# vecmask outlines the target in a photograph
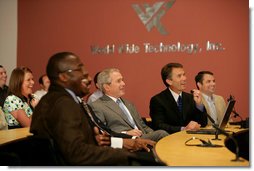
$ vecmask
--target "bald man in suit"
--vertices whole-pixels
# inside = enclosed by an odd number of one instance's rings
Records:
[[[141,149],[145,149],[149,151],[148,147],[142,148],[151,141],[139,139],[122,139],[115,149],[110,147],[113,143],[114,135],[110,136],[112,131],[108,132],[110,135],[104,133],[110,129],[104,129],[99,132],[97,128],[103,128],[99,122],[95,123],[95,118],[92,119],[92,112],[86,104],[80,104],[79,99],[89,93],[91,79],[84,65],[78,56],[70,52],[61,52],[53,55],[49,60],[47,66],[47,74],[51,82],[49,91],[40,101],[34,111],[30,131],[34,136],[38,137],[48,138],[54,142],[55,148],[55,154],[60,157],[65,165],[119,165],[149,165],[152,163],[157,164],[154,160],[152,153],[145,153],[145,157],[150,154],[151,158],[145,158],[137,153],[131,153],[126,150],[135,151]],[[126,149],[119,149],[123,147]]]

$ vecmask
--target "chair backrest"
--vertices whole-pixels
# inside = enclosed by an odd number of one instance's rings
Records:
[[[239,149],[239,156],[245,158],[243,159],[249,160],[249,129],[246,129],[233,134],[232,137],[235,139],[236,143],[231,139],[233,138],[227,137],[225,140],[225,146],[231,151],[235,153],[236,153],[236,145],[238,145]]]
[[[7,130],[8,129],[8,125],[5,118],[5,115],[0,105],[0,130]]]
[[[29,136],[27,137],[8,142],[0,145],[0,165],[11,166],[58,166],[65,165],[65,163],[61,157],[60,157],[56,151],[56,149],[52,140],[51,139],[35,137],[36,136]]]

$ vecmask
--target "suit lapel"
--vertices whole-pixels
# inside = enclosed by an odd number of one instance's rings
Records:
[[[203,96],[202,98],[202,102],[204,105],[208,114],[210,114],[210,109],[208,104],[204,98]]]
[[[134,109],[131,104],[127,101],[121,98],[123,102],[129,111],[137,127],[143,132],[144,132],[143,128],[140,124],[139,120],[139,116],[133,114],[137,112],[134,111]],[[128,122],[130,125],[129,121]]]
[[[183,120],[183,123],[186,119],[187,115],[187,110],[189,109],[186,108],[186,104],[188,104],[189,103],[186,95],[183,91],[182,93],[182,113],[180,113],[181,116]]]
[[[202,102],[207,112],[207,114],[211,116],[211,113],[210,108],[207,102],[203,96],[202,97]],[[212,123],[209,118],[208,120],[208,125],[211,125]]]
[[[172,106],[174,111],[175,111],[176,114],[177,112],[177,116],[182,122],[183,118],[183,115],[179,110],[176,102],[172,94],[168,88],[167,91],[167,95],[168,97],[166,98],[170,100],[168,102],[172,104],[165,104],[171,106]],[[185,101],[184,103],[185,98],[183,97],[182,96],[183,107],[182,105],[183,111],[182,111],[184,114],[185,110],[184,105]]]
[[[220,100],[222,100],[224,99],[220,99],[218,96],[214,95],[214,99],[216,111],[219,123],[219,125],[222,120],[224,116],[225,110],[222,111],[221,109],[225,108],[224,109],[226,108],[224,106],[223,108],[224,102]]]
[[[133,128],[132,124],[129,121],[127,117],[118,105],[118,104],[115,103],[112,99],[105,95],[104,94],[102,98],[101,96],[101,98],[105,104],[105,106],[106,106],[113,112],[119,115],[129,126]],[[126,106],[128,109],[129,110],[128,106]],[[129,111],[130,113],[132,112],[130,111]],[[134,120],[135,122],[135,119]]]

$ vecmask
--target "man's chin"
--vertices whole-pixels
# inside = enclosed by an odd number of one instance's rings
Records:
[[[86,96],[91,92],[89,91],[83,91],[78,94],[76,95],[81,98],[82,98]]]
[[[83,97],[88,95],[89,93],[90,95],[90,91],[85,91],[87,92],[83,92]]]

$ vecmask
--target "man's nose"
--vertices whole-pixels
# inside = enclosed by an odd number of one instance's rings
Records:
[[[187,80],[187,78],[188,77],[184,76],[183,75],[182,80]]]

